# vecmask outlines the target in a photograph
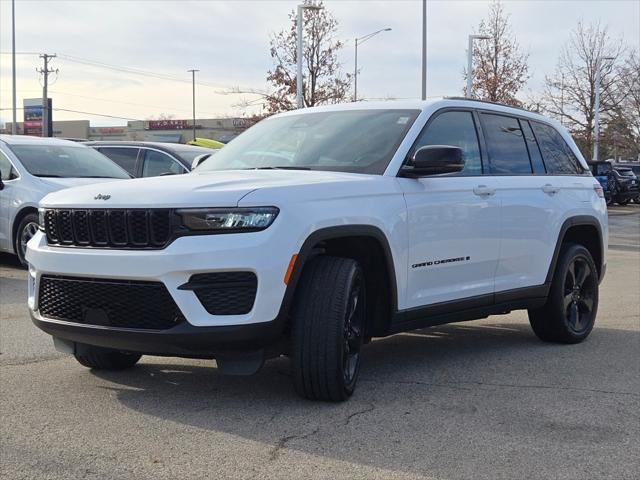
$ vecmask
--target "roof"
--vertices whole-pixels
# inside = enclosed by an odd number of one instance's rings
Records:
[[[140,141],[116,141],[103,140],[99,141],[94,141],[82,142],[86,145],[93,146],[118,146],[151,147],[168,151],[183,151],[188,150],[192,151],[196,150],[200,150],[204,153],[210,153],[211,149],[191,145],[162,142]]]
[[[78,146],[79,144],[73,141],[51,137],[42,137],[19,135],[4,135],[0,135],[0,141],[8,145],[55,145]]]
[[[294,110],[282,113],[276,116],[283,116],[307,113],[330,111],[361,110],[387,110],[391,109],[408,110],[418,110],[423,111],[449,107],[469,107],[481,109],[497,111],[514,115],[529,117],[548,122],[553,122],[548,118],[541,115],[522,108],[489,101],[480,100],[462,97],[438,97],[425,100],[397,100],[379,101],[371,102],[365,101],[345,103],[305,108],[303,112],[299,110]]]

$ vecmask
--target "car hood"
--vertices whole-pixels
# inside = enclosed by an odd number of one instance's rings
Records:
[[[332,190],[323,188],[328,184],[343,186],[340,190],[349,190],[348,185],[358,184],[370,180],[375,176],[338,172],[283,170],[228,170],[222,171],[193,172],[189,174],[136,179],[107,184],[82,186],[58,191],[47,195],[41,202],[41,206],[52,207],[103,208],[127,208],[152,207],[161,208],[204,207],[212,206],[229,207],[237,206],[241,199],[251,192],[262,189],[313,186],[322,187],[328,196]]]
[[[116,181],[123,179],[111,178],[89,178],[75,177],[69,178],[47,177],[37,177],[43,184],[50,188],[51,191],[72,187],[79,186]]]

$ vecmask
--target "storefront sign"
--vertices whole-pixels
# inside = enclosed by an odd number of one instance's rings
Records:
[[[190,121],[186,120],[148,120],[148,130],[179,130],[192,128]]]

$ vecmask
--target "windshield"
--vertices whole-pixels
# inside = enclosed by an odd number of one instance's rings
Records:
[[[346,110],[311,113],[307,113],[270,118],[262,121],[239,136],[201,165],[197,172],[213,170],[272,168],[320,170],[376,174],[383,173],[405,135],[419,114],[419,110]]]
[[[12,145],[11,148],[26,170],[31,174],[38,177],[89,178],[131,178],[124,170],[106,157],[92,148],[82,146],[52,145]]]
[[[622,176],[629,177],[635,177],[635,176],[631,169],[616,169],[618,173]]]

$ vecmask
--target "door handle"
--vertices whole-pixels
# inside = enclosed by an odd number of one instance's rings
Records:
[[[495,188],[492,188],[485,185],[479,185],[475,187],[474,187],[473,191],[475,195],[482,196],[490,196],[494,195],[496,191]]]
[[[543,193],[544,192],[551,195],[558,193],[560,189],[559,187],[556,187],[550,184],[546,184],[542,186]]]

